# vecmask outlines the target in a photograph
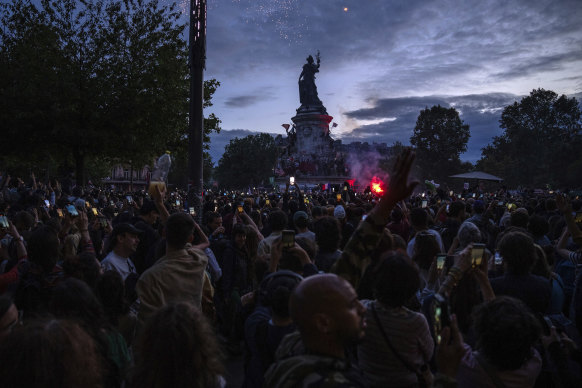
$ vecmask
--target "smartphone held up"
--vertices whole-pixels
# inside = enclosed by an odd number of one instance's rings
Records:
[[[481,265],[484,253],[485,248],[485,244],[479,243],[474,243],[472,247],[471,253],[472,255],[472,267],[474,268]]]
[[[290,248],[294,247],[295,243],[295,231],[293,230],[283,230],[282,233],[282,246],[285,250],[285,248]]]

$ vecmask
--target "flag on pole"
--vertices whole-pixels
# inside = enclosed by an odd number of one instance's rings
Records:
[[[290,124],[282,124],[282,128],[283,126],[286,130],[287,131],[289,130],[290,126]]]

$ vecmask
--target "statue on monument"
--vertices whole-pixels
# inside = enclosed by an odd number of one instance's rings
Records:
[[[316,64],[314,63],[314,59],[310,54],[307,59],[307,63],[303,65],[303,69],[299,77],[299,92],[301,105],[316,105],[314,106],[322,105],[322,103],[318,97],[317,88],[315,84],[315,73],[319,72],[320,62],[319,50],[316,56]]]

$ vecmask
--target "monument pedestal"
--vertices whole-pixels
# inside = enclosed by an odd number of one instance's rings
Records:
[[[329,125],[333,117],[316,111],[314,112],[301,112],[291,119],[295,125],[296,137],[295,152],[298,157],[308,157],[312,159],[317,159],[323,156],[331,156],[328,154],[333,153],[333,140],[329,134]]]

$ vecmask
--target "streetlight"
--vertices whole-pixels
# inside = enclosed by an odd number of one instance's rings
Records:
[[[196,219],[200,222],[202,210],[203,172],[203,133],[204,129],[203,106],[204,87],[203,82],[206,54],[206,18],[207,4],[206,0],[190,0],[189,58],[190,74],[190,91],[189,124],[188,169],[189,186],[188,191],[188,207],[194,207]]]

